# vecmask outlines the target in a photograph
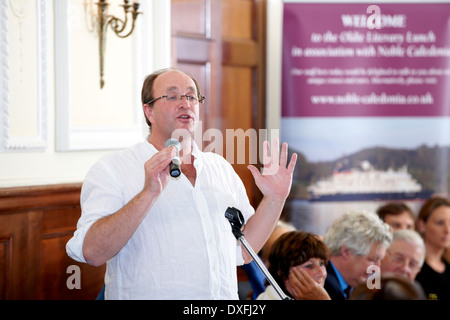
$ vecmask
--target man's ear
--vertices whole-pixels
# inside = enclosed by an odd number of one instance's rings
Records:
[[[143,105],[143,110],[146,117],[150,123],[153,123],[153,109],[150,105],[146,104]]]
[[[343,245],[340,248],[340,252],[343,259],[347,260],[348,259],[350,254],[351,254],[352,250],[347,247]]]

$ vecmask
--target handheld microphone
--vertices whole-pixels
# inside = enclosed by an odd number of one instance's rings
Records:
[[[169,166],[170,176],[174,179],[176,180],[180,178],[181,174],[181,170],[180,165],[181,165],[181,161],[179,157],[179,152],[181,149],[181,145],[179,141],[177,139],[171,138],[165,143],[165,147],[173,146],[176,150],[176,156],[172,158],[172,160]]]

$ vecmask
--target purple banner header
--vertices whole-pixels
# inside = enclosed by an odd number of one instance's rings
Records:
[[[450,116],[450,3],[419,4],[415,3],[379,3],[375,6],[353,3],[286,3],[284,7],[283,39],[282,98],[282,117],[417,116]]]

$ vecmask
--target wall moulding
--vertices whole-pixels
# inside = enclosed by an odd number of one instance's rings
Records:
[[[32,1],[28,0],[15,1],[7,0],[0,0],[0,66],[1,70],[0,77],[0,152],[44,151],[47,147],[48,125],[48,68],[47,13],[47,1],[43,0]],[[16,129],[23,125],[22,120],[31,121],[33,129]],[[31,46],[33,54],[28,53]],[[29,32],[28,28],[32,28],[34,32]],[[36,25],[29,25],[31,20]],[[21,134],[17,133],[22,130]]]
[[[144,121],[139,97],[144,75],[148,68],[145,59],[149,54],[146,49],[152,49],[143,45],[149,37],[148,23],[144,23],[143,18],[148,12],[149,4],[145,0],[139,10],[144,13],[137,18],[136,28],[132,36],[127,39],[120,39],[112,35],[108,35],[106,54],[106,84],[104,89],[99,88],[98,55],[98,35],[85,26],[86,12],[81,1],[65,0],[54,1],[55,9],[56,116],[56,151],[108,150],[124,148],[144,139]],[[115,8],[111,7],[112,13]]]

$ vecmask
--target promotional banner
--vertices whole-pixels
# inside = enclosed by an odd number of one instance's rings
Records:
[[[342,206],[362,206],[367,209],[374,209],[383,201],[405,201],[417,209],[420,202],[434,194],[447,194],[449,181],[450,105],[450,3],[371,3],[327,3],[285,2],[284,6],[283,37],[281,138],[289,143],[291,149],[301,155],[296,171],[290,199],[309,206]]]

